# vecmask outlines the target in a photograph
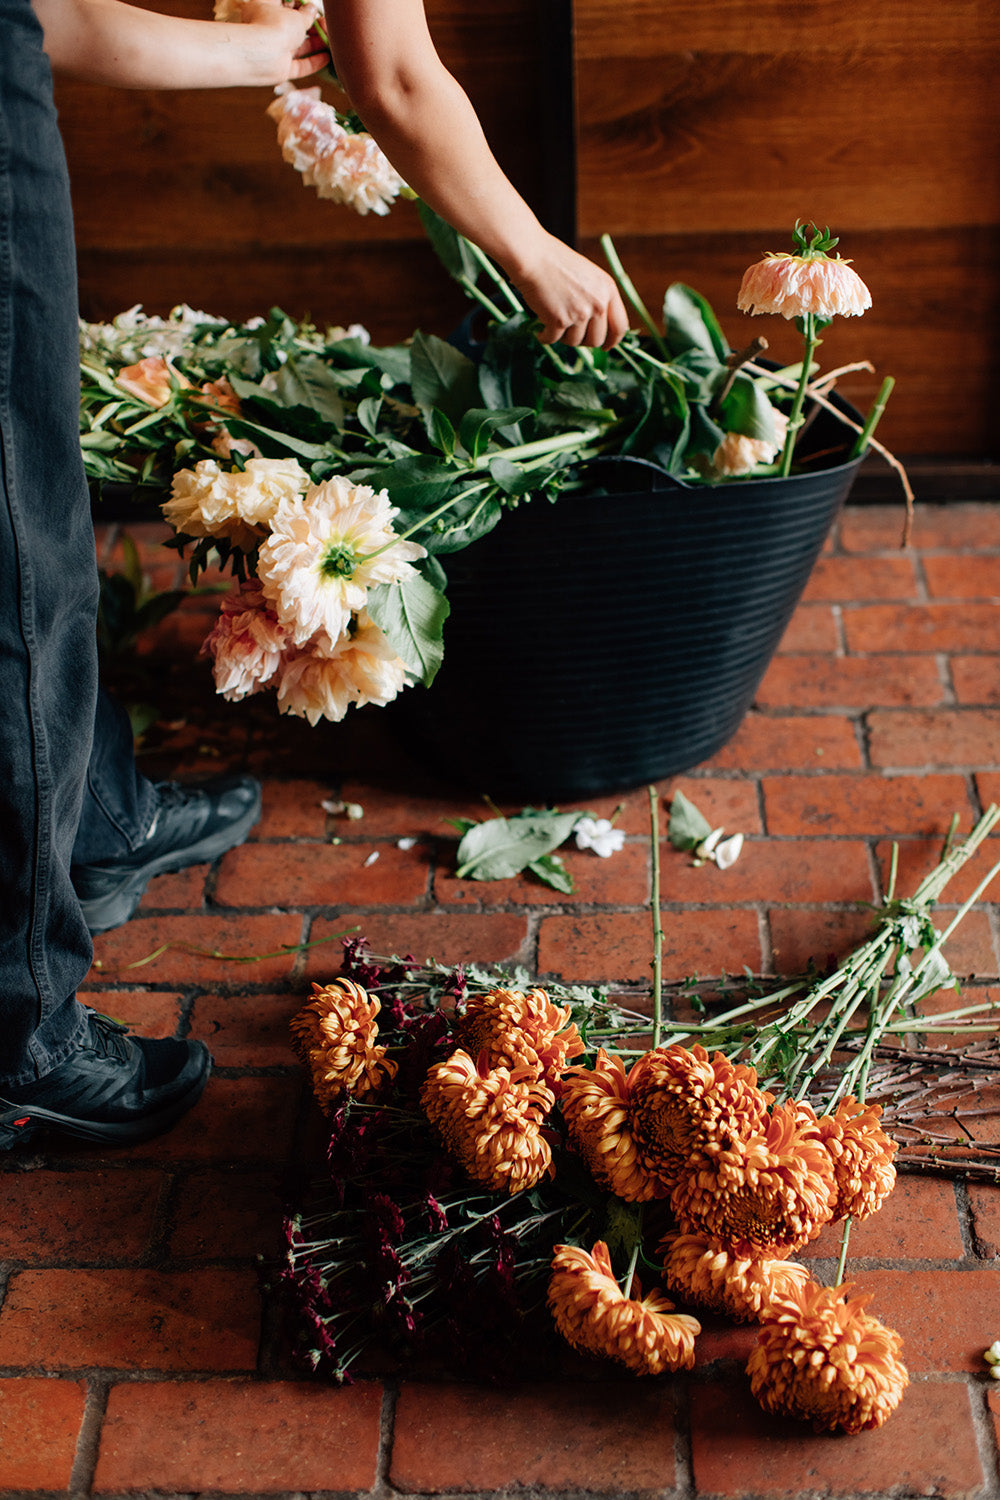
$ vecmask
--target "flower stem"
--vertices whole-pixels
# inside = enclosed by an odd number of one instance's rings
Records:
[[[650,314],[633,283],[625,271],[609,234],[603,234],[600,243],[613,274],[626,298],[643,321],[657,346],[666,359],[669,359],[669,351],[663,338],[652,319]]]
[[[871,436],[884,411],[888,399],[894,387],[895,381],[891,376],[884,379],[877,398],[853,446],[850,457],[853,459],[861,456],[867,448]]]
[[[648,788],[650,808],[652,868],[651,912],[653,927],[653,983],[652,990],[653,1012],[653,1027],[652,1048],[659,1048],[662,1026],[662,949],[663,933],[661,924],[658,797],[655,786],[650,784]]]
[[[834,1287],[842,1285],[846,1264],[852,1219],[849,1214],[844,1221],[840,1253],[834,1283]]]
[[[802,412],[806,389],[809,383],[813,354],[818,341],[815,328],[815,315],[807,312],[804,316],[804,348],[801,373],[789,418],[787,432],[779,469],[779,477],[787,477],[790,473],[793,452],[799,427],[802,425]]]

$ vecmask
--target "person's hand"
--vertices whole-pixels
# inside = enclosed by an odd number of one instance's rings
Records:
[[[325,44],[312,28],[320,13],[319,8],[309,3],[299,8],[284,4],[279,0],[243,0],[241,41],[252,51],[255,63],[262,73],[261,82],[279,83],[309,77],[329,64],[330,56]]]
[[[546,343],[560,342],[570,345],[610,348],[617,344],[629,327],[628,317],[616,284],[609,274],[553,236],[548,235],[526,268],[522,264],[511,274],[514,284],[543,325],[539,338]]]

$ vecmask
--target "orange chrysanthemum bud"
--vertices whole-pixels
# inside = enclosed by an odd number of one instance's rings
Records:
[[[834,1220],[850,1216],[861,1221],[877,1211],[894,1187],[896,1174],[893,1158],[898,1146],[880,1127],[881,1106],[861,1104],[853,1098],[841,1099],[833,1114],[820,1117],[817,1123],[819,1134],[833,1162],[837,1196],[833,1216]]]
[[[593,1071],[580,1066],[570,1068],[563,1077],[561,1103],[570,1143],[582,1157],[597,1183],[627,1201],[637,1202],[666,1197],[669,1186],[642,1166],[629,1126],[629,1084],[623,1062],[600,1048]]]
[[[855,1433],[881,1426],[896,1408],[910,1379],[900,1358],[901,1336],[864,1312],[869,1296],[843,1299],[845,1288],[826,1288],[814,1283],[776,1298],[746,1367],[754,1394],[766,1410],[811,1421],[816,1430]]]
[[[554,1248],[553,1270],[547,1300],[559,1332],[575,1349],[616,1360],[637,1374],[657,1374],[669,1369],[692,1368],[694,1361],[694,1341],[701,1328],[695,1317],[673,1312],[673,1304],[656,1291],[643,1298],[637,1282],[633,1281],[635,1296],[627,1298],[615,1280],[606,1243],[598,1242],[590,1253],[580,1248],[557,1244]]]
[[[324,987],[313,983],[313,999],[290,1021],[293,1044],[301,1060],[310,1070],[314,1094],[324,1110],[336,1106],[349,1094],[361,1099],[374,1094],[385,1081],[395,1077],[396,1065],[386,1058],[386,1047],[376,1045],[378,1030],[375,1019],[381,1008],[378,999],[370,996],[363,987],[347,979],[340,979]]]
[[[504,1191],[513,1194],[535,1185],[545,1174],[554,1175],[550,1147],[541,1132],[542,1123],[554,1104],[554,1094],[531,1075],[501,1067],[491,1069],[484,1053],[477,1064],[461,1049],[446,1060],[431,1067],[421,1090],[421,1102],[429,1119],[439,1129],[448,1149],[473,1180],[494,1191]]]
[[[675,1188],[670,1202],[683,1230],[703,1234],[739,1256],[785,1258],[813,1238],[831,1217],[835,1195],[832,1159],[818,1136],[817,1127],[800,1116],[798,1106],[793,1102],[775,1109],[763,1132],[747,1140],[737,1140],[730,1146],[711,1141],[695,1154]]]
[[[571,1007],[556,1007],[543,989],[533,988],[526,993],[498,987],[486,993],[469,996],[465,1013],[454,1027],[456,1042],[474,1058],[487,1051],[492,1066],[531,1070],[559,1095],[559,1078],[570,1059],[586,1050],[575,1025],[570,1023]]]
[[[719,1052],[713,1058],[697,1043],[690,1051],[677,1044],[649,1051],[636,1062],[628,1075],[628,1122],[642,1167],[672,1186],[695,1151],[711,1141],[725,1146],[759,1132],[767,1119],[767,1106],[771,1099],[758,1088],[754,1069],[731,1062]]]
[[[659,1249],[665,1255],[664,1278],[668,1290],[705,1308],[739,1321],[759,1321],[768,1314],[772,1303],[777,1296],[785,1295],[811,1280],[808,1270],[797,1263],[780,1259],[741,1257],[713,1244],[705,1236],[674,1233],[666,1237]]]

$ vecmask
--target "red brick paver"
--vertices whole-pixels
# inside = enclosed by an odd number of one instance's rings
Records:
[[[652,952],[650,802],[645,786],[582,800],[579,807],[617,821],[626,846],[609,860],[567,848],[575,892],[556,893],[529,877],[480,883],[455,876],[456,819],[489,816],[474,787],[452,785],[415,761],[377,710],[319,729],[275,717],[264,700],[222,705],[193,655],[206,623],[198,600],[141,647],[177,700],[145,746],[152,775],[193,776],[247,765],[264,779],[263,817],[246,845],[213,863],[153,881],[133,922],[100,938],[83,999],[150,1036],[195,1036],[211,1045],[216,1067],[201,1104],[170,1133],[129,1153],[36,1140],[21,1156],[0,1157],[0,1499],[216,1495],[506,1500],[509,1495],[826,1500],[1000,1500],[1000,1393],[981,1355],[1000,1332],[1000,1184],[902,1172],[886,1209],[852,1230],[847,1275],[879,1318],[902,1333],[911,1382],[898,1411],[881,1431],[834,1438],[762,1413],[743,1373],[756,1331],[706,1315],[694,1372],[644,1381],[568,1353],[558,1373],[542,1378],[526,1342],[517,1382],[479,1383],[377,1360],[343,1389],[311,1379],[295,1357],[276,1290],[285,1210],[299,1171],[321,1162],[323,1131],[289,1044],[287,1023],[311,989],[337,975],[343,932],[364,930],[377,951],[510,965],[580,984],[605,983],[641,1009],[647,1004]],[[660,784],[659,846],[665,977],[787,973],[842,957],[870,931],[897,844],[897,892],[907,895],[934,863],[954,813],[962,833],[1000,792],[1000,506],[918,506],[911,548],[900,551],[901,507],[850,507],[839,521],[742,728],[710,762]],[[946,950],[963,986],[926,1002],[928,1014],[1000,996],[1000,883],[981,895]],[[695,865],[667,843],[667,803],[679,787],[715,826],[746,835],[743,855],[730,871]],[[943,927],[1000,854],[1000,836],[950,885],[937,918]],[[131,528],[161,587],[177,576],[157,525]],[[841,1234],[830,1226],[799,1257],[823,1280],[832,1280]],[[102,528],[104,556],[116,535]]]

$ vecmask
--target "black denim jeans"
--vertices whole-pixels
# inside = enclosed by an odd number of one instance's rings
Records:
[[[40,29],[28,0],[0,0],[0,1084],[28,1081],[58,1065],[79,1041],[84,1015],[74,996],[91,963],[91,942],[70,879],[70,864],[110,858],[140,842],[155,815],[156,793],[135,770],[126,718],[98,693],[95,627],[98,588],[93,528],[79,445],[79,379],[76,270],[68,178]]]

